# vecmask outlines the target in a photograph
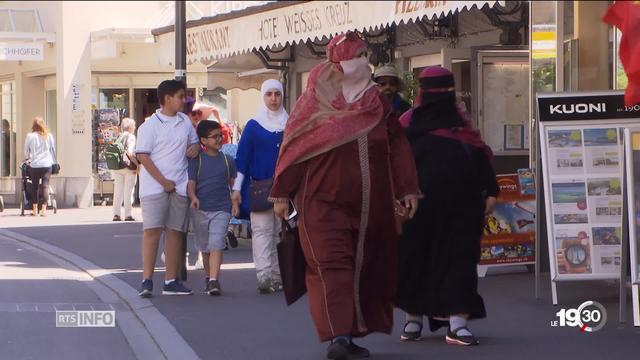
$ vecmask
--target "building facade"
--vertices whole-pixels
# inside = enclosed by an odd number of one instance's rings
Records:
[[[7,205],[20,203],[22,186],[20,166],[23,160],[23,144],[35,116],[43,116],[55,140],[58,158],[62,171],[51,180],[60,207],[86,207],[105,202],[105,194],[112,193],[112,183],[100,163],[98,131],[100,127],[99,111],[105,109],[117,110],[119,118],[126,116],[134,118],[139,126],[159,106],[156,94],[156,87],[161,81],[174,78],[173,49],[160,47],[151,33],[151,29],[172,24],[174,20],[175,1],[64,2],[60,1],[2,1],[0,6],[0,110],[3,125],[0,164],[0,194]],[[238,105],[244,97],[255,98],[255,92],[232,91],[231,96],[240,99],[234,103],[224,89],[207,89],[206,66],[192,63],[188,68],[188,93],[200,102],[217,106],[225,119],[244,117],[245,109]],[[187,18],[191,20],[263,3],[251,4],[236,2],[222,6],[217,2],[187,2]],[[236,112],[227,113],[227,99],[231,109]],[[160,62],[164,58],[172,58],[166,62]]]

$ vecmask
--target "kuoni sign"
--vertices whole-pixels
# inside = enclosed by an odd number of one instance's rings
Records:
[[[0,61],[40,61],[44,60],[43,47],[42,43],[0,43]]]

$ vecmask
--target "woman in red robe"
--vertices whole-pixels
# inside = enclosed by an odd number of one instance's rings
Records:
[[[307,88],[295,105],[285,129],[270,200],[275,203],[275,212],[281,217],[288,217],[290,200],[298,211],[298,226],[302,248],[307,264],[306,280],[311,314],[321,341],[330,341],[327,358],[340,359],[368,357],[370,352],[352,343],[352,337],[361,337],[373,332],[391,333],[393,318],[393,303],[396,289],[398,236],[395,225],[394,200],[399,200],[412,217],[416,210],[419,193],[415,164],[409,144],[396,117],[391,111],[389,104],[372,81],[366,53],[366,43],[354,33],[333,38],[327,49],[328,60],[318,65],[312,70]]]

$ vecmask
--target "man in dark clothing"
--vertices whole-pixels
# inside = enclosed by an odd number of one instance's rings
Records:
[[[394,65],[388,64],[382,66],[375,70],[374,76],[374,80],[380,87],[381,94],[387,97],[391,105],[392,111],[398,115],[401,115],[411,108],[411,104],[404,99],[399,93],[402,90],[403,84]]]

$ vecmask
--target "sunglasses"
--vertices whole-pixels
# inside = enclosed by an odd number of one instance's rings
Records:
[[[398,81],[394,80],[387,81],[383,80],[379,80],[381,81],[376,81],[376,83],[380,86],[398,86]]]
[[[202,115],[202,111],[200,110],[193,110],[192,112],[191,110],[191,115],[193,116],[197,116]]]

